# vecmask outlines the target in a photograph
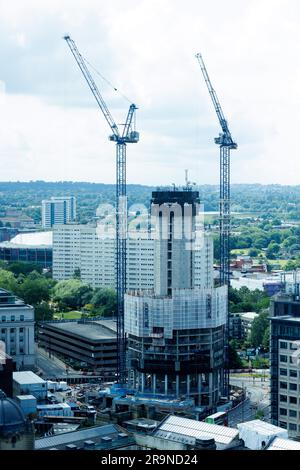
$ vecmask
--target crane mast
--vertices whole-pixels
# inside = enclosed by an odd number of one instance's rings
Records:
[[[219,230],[220,236],[220,285],[230,285],[230,195],[230,149],[237,149],[237,145],[233,140],[216,93],[212,85],[205,66],[204,62],[200,53],[196,54],[201,69],[222,130],[218,137],[214,139],[216,144],[219,145],[220,151],[220,200],[219,204],[220,220]],[[224,393],[228,396],[229,392],[229,365],[228,361],[229,347],[229,310],[227,301],[227,310],[224,345],[225,351]]]
[[[140,134],[133,129],[134,116],[137,108],[135,104],[131,104],[129,108],[122,134],[120,132],[88,68],[73,39],[68,35],[64,37],[76,61],[106,120],[111,129],[112,133],[109,137],[110,140],[116,142],[116,280],[117,302],[117,381],[122,384],[126,382],[127,375],[126,358],[126,340],[124,324],[124,295],[126,291],[126,269],[127,247],[127,210],[126,187],[126,143],[138,143]]]

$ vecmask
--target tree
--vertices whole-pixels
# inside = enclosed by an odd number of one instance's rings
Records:
[[[241,359],[238,355],[236,350],[233,346],[232,341],[230,341],[229,346],[228,352],[229,362],[229,368],[232,369],[238,369],[243,368],[243,365]]]
[[[268,311],[264,312],[261,312],[257,318],[255,318],[252,324],[250,339],[251,343],[254,347],[258,347],[263,345],[263,341],[265,333],[269,325],[268,314],[269,316]]]
[[[48,301],[50,298],[50,291],[54,282],[44,277],[35,271],[34,271],[28,275],[20,285],[19,283],[18,291],[18,295],[27,303],[34,306],[44,301]]]
[[[288,248],[289,247],[290,247],[295,244],[298,244],[299,240],[300,239],[296,236],[290,236],[286,238],[285,239],[282,244],[283,246]]]
[[[79,279],[68,279],[70,280],[59,281],[54,287],[52,292],[53,300],[57,302],[61,302],[71,308],[80,308],[87,303],[89,303],[91,299],[93,293],[93,289],[89,285],[85,284]]]
[[[266,257],[269,259],[276,259],[276,254],[277,256],[280,251],[280,246],[278,243],[272,242],[268,245],[268,247],[266,253]]]
[[[229,288],[229,298],[230,310],[233,314],[235,312],[239,312],[252,311],[259,312],[263,309],[268,308],[270,300],[268,296],[264,292],[257,289],[251,290],[244,286],[239,289]]]
[[[270,342],[270,326],[268,326],[265,331],[263,337],[262,341],[262,345],[264,349],[269,350]]]
[[[250,248],[252,249],[249,249],[248,255],[252,257],[257,257],[259,254],[259,250],[255,248]]]
[[[42,273],[42,267],[34,263],[26,262],[13,262],[8,265],[8,269],[14,273],[17,277],[21,274],[25,275],[33,271],[37,271],[38,273]]]
[[[258,249],[266,248],[267,247],[269,242],[268,243],[268,238],[264,236],[259,236],[261,237],[256,238],[253,244],[254,247]]]
[[[100,311],[103,316],[110,316],[116,312],[117,305],[116,304],[117,300],[116,297],[116,293],[113,289],[107,288],[100,288],[95,291],[95,292],[91,300],[91,302],[94,306],[95,308],[99,308]]]
[[[43,301],[39,304],[35,306],[35,321],[41,321],[52,320],[53,318],[53,311],[49,305],[48,303]]]
[[[277,218],[275,218],[274,220],[273,218],[272,225],[277,226],[281,226],[281,220]]]
[[[0,269],[0,287],[16,294],[17,292],[17,282],[13,274],[13,273],[3,269]]]

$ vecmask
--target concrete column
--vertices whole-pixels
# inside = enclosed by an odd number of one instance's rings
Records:
[[[176,375],[176,397],[180,396],[179,395],[179,375]]]
[[[16,349],[16,354],[20,355],[20,344],[19,337],[20,333],[19,331],[19,327],[16,327],[15,339]]]
[[[188,374],[186,378],[187,382],[187,394],[189,397],[190,393],[190,375]]]
[[[164,392],[166,396],[168,393],[168,376],[169,375],[165,374],[164,385],[165,392]]]
[[[145,383],[145,375],[143,372],[141,375],[141,389],[142,393],[144,393]]]
[[[212,399],[213,383],[213,377],[212,373],[209,373],[209,406],[212,406]]]
[[[154,373],[152,377],[152,381],[153,393],[155,396],[156,392],[156,373]]]
[[[132,388],[135,389],[136,389],[136,371],[134,370],[132,370]]]
[[[202,386],[202,381],[201,374],[198,374],[198,391],[199,395],[201,394]]]

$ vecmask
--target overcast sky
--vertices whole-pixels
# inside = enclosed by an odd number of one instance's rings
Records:
[[[195,53],[201,52],[213,85],[218,95],[232,134],[239,147],[232,154],[232,183],[266,183],[299,184],[300,43],[300,2],[296,0],[117,0],[0,0],[0,136],[1,180],[64,180],[106,182],[115,182],[115,145],[108,141],[109,129],[62,36],[68,32],[74,39],[81,53],[120,91],[139,107],[137,114],[137,129],[140,133],[140,143],[128,146],[127,178],[129,183],[154,184],[183,183],[184,169],[188,167],[190,179],[200,184],[218,184],[218,148],[213,142],[219,131],[219,125]],[[124,122],[130,103],[92,72],[117,124]]]

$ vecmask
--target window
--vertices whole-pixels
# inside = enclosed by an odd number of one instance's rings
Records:
[[[289,389],[292,390],[297,390],[297,384],[295,383],[290,383],[289,385]]]
[[[280,395],[280,401],[283,402],[287,402],[287,396],[285,395]]]
[[[12,315],[11,317],[11,321],[14,322],[15,320],[15,315]]]
[[[297,404],[297,397],[295,397],[291,396],[290,398],[289,396],[289,402],[292,404]]]
[[[7,329],[2,328],[1,330],[1,334],[5,334],[6,330]]]
[[[287,356],[285,355],[280,355],[280,362],[282,362],[286,363],[287,361]]]
[[[2,322],[6,322],[6,316],[2,316],[2,320],[1,318]]]
[[[287,369],[282,369],[281,367],[280,371],[280,375],[285,376],[287,376]]]
[[[289,430],[296,431],[297,429],[297,425],[293,423],[289,423]]]
[[[287,349],[287,342],[283,341],[280,341],[280,348],[283,349]]]
[[[24,328],[20,328],[19,331],[21,333],[25,332],[24,331]]]
[[[296,419],[297,415],[297,411],[293,410],[289,410],[289,416],[291,417],[295,417]]]
[[[24,321],[24,315],[20,315],[20,321]]]
[[[285,422],[280,421],[279,424],[279,426],[285,429],[287,428],[287,423]]]
[[[287,382],[280,382],[280,388],[285,389],[287,389]]]
[[[279,411],[280,415],[285,416],[287,416],[287,409],[283,408],[280,408]]]
[[[143,313],[144,315],[144,328],[148,328],[149,326],[149,308],[148,303],[144,303]]]
[[[298,371],[291,369],[289,373],[290,377],[297,378],[297,372]]]

